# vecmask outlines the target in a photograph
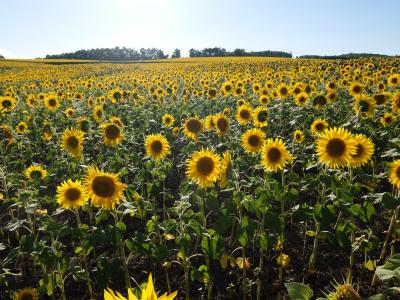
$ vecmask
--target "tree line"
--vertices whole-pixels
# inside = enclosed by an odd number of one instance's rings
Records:
[[[212,57],[235,56],[245,56],[268,57],[279,57],[292,58],[292,53],[289,53],[281,51],[272,51],[268,50],[264,51],[252,51],[248,52],[244,49],[238,48],[231,52],[226,50],[225,48],[216,47],[212,48],[205,48],[201,50],[191,49],[189,51],[189,57]]]
[[[384,57],[386,58],[390,56],[386,55],[378,54],[366,53],[346,53],[348,54],[334,55],[329,55],[325,56],[317,55],[306,55],[300,56],[297,58],[316,59],[354,59],[359,58],[378,57]]]

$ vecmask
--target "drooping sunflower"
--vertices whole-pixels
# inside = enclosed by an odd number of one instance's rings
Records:
[[[17,128],[15,128],[17,133],[23,134],[28,132],[29,130],[28,131],[28,126],[26,122],[22,121],[15,127]]]
[[[301,130],[297,129],[293,134],[293,138],[295,142],[299,144],[303,142],[304,140],[304,134]]]
[[[380,120],[382,124],[386,127],[391,125],[396,121],[396,117],[391,113],[384,113],[384,116],[380,119],[382,120]]]
[[[214,119],[215,121],[215,128],[219,136],[221,136],[227,134],[229,130],[230,125],[229,118],[227,118],[224,114],[220,113],[221,114],[216,115]]]
[[[352,154],[351,157],[349,164],[352,167],[357,167],[362,165],[368,162],[371,158],[374,152],[374,146],[373,142],[369,138],[362,134],[357,134],[353,137],[356,143],[356,150],[355,154]]]
[[[99,122],[102,120],[104,113],[103,106],[101,105],[96,105],[93,110],[93,116],[96,121]]]
[[[189,138],[196,141],[198,138],[203,129],[203,124],[201,120],[197,117],[191,117],[186,120],[183,127],[183,133]]]
[[[278,138],[274,139],[268,139],[263,146],[261,154],[262,158],[262,163],[266,171],[271,171],[276,172],[284,169],[285,165],[289,163],[294,158],[287,149],[285,144],[283,140]]]
[[[363,117],[369,117],[373,116],[375,108],[375,100],[371,97],[364,95],[357,97],[354,102],[353,107],[354,111],[361,115]]]
[[[242,145],[246,152],[251,153],[256,153],[260,151],[264,143],[265,139],[265,133],[261,130],[258,128],[253,128],[248,130],[242,135],[241,140]]]
[[[123,195],[123,191],[127,186],[121,182],[119,178],[119,174],[112,173],[106,172],[100,170],[94,166],[90,166],[87,171],[84,181],[84,185],[86,194],[90,198],[93,205],[110,209],[113,208],[122,201]]]
[[[16,99],[11,97],[0,97],[0,112],[5,113],[12,111],[16,106]]]
[[[78,159],[81,159],[82,155],[83,148],[84,132],[77,129],[70,129],[70,128],[65,130],[61,139],[61,147],[73,156]]]
[[[60,184],[57,188],[57,193],[56,200],[59,205],[66,209],[72,209],[81,207],[88,199],[86,192],[80,180],[75,181],[68,179]]]
[[[229,151],[225,151],[222,155],[221,164],[221,169],[219,183],[220,188],[225,188],[227,184],[227,182],[228,170],[231,163],[231,155]]]
[[[236,118],[237,120],[240,124],[245,124],[249,123],[252,119],[253,111],[252,113],[252,109],[249,104],[245,104],[237,108]]]
[[[204,125],[205,130],[210,131],[215,130],[216,128],[215,115],[211,115],[213,114],[206,116],[203,123]]]
[[[206,149],[202,149],[193,153],[186,163],[187,168],[186,173],[189,178],[201,187],[205,188],[210,186],[217,181],[220,176],[221,168],[220,157],[212,150]]]
[[[324,119],[315,119],[311,125],[311,132],[315,135],[320,135],[329,127],[329,123]]]
[[[162,121],[165,127],[170,128],[174,125],[175,120],[173,116],[172,115],[167,113],[168,114],[164,114],[162,118]]]
[[[170,154],[170,146],[168,141],[163,135],[159,134],[151,134],[146,136],[145,143],[146,155],[156,160],[161,160],[165,158],[166,156]]]
[[[48,110],[52,111],[56,111],[60,106],[60,104],[56,96],[57,95],[47,95],[44,100],[45,106]]]
[[[400,189],[400,161],[399,159],[394,161],[390,164],[389,175],[389,181],[395,188]]]
[[[90,123],[89,120],[85,117],[79,117],[77,121],[79,129],[84,132],[88,132],[90,127]]]
[[[41,180],[47,177],[48,173],[47,172],[42,166],[38,165],[30,165],[25,171],[25,175],[27,179],[32,180]]]
[[[349,131],[343,128],[338,128],[334,127],[326,130],[319,138],[317,141],[317,147],[316,151],[320,162],[328,166],[328,167],[336,169],[337,168],[343,167],[350,163],[352,159],[352,155],[355,155],[357,150],[356,142]]]
[[[37,290],[37,289],[29,287],[28,288],[24,288],[17,291],[14,295],[13,300],[38,300],[39,298],[39,294]]]
[[[259,127],[263,127],[267,126],[268,122],[268,110],[266,107],[260,106],[253,110],[253,122],[254,126]]]
[[[116,124],[111,122],[107,122],[100,125],[102,137],[102,142],[109,146],[115,146],[121,143],[123,139],[123,135],[122,128]]]

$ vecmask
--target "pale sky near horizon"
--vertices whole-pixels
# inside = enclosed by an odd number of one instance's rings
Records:
[[[47,54],[56,54],[84,49],[123,46],[139,49],[151,47],[161,48],[165,53],[171,53],[175,47],[181,49],[183,55],[187,57],[189,48],[201,49],[207,47],[220,46],[232,51],[236,48],[243,48],[247,50],[276,50],[292,52],[294,56],[309,54],[330,55],[357,52],[377,53],[393,55],[400,54],[400,0],[264,0],[98,0],[37,0],[33,1],[11,0],[0,0],[1,13],[0,22],[1,33],[0,44],[0,53],[9,58],[28,58],[43,57]]]

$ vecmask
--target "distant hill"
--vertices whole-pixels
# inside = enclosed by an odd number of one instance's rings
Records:
[[[299,58],[316,59],[352,59],[359,58],[378,57],[390,57],[387,55],[378,54],[366,53],[347,53],[349,54],[335,55],[322,56],[318,55],[307,55],[299,56]]]
[[[117,47],[113,48],[100,48],[84,50],[80,50],[73,52],[69,53],[65,53],[53,55],[46,55],[45,59],[68,59],[91,60],[123,61],[142,60],[164,59],[168,57],[161,49],[153,48],[147,48],[149,49],[141,48],[139,51],[135,49],[123,47]]]
[[[0,59],[5,59],[5,57],[4,56],[0,54]]]

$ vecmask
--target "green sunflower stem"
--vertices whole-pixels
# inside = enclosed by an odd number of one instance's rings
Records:
[[[210,253],[207,253],[206,258],[206,262],[207,270],[209,277],[209,278],[207,282],[207,299],[210,300],[212,299],[212,285],[211,266],[209,254]],[[207,195],[206,191],[203,196],[200,198],[202,199],[200,207],[203,218],[203,230],[207,230],[207,224],[206,211],[205,213],[206,207],[206,193]],[[211,247],[210,242],[208,236],[207,238],[208,248],[210,249]]]
[[[131,287],[129,272],[128,267],[127,260],[125,252],[123,238],[122,241],[119,241],[119,253],[121,258],[125,281],[126,288],[128,291]],[[114,211],[115,226],[119,222],[118,213],[117,211]]]
[[[314,240],[312,252],[310,257],[309,262],[308,268],[310,271],[314,271],[315,269],[316,260],[318,245],[318,240],[321,228],[321,223],[317,221],[316,222],[316,227]]]

